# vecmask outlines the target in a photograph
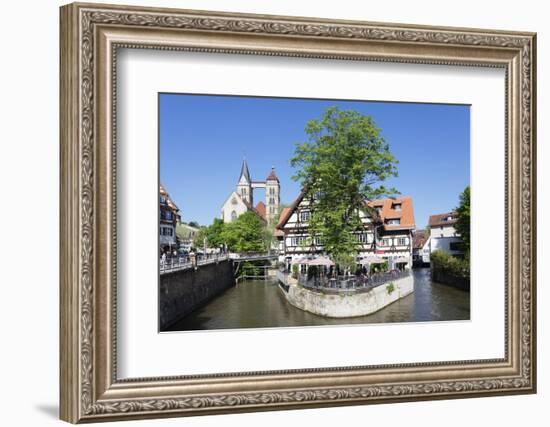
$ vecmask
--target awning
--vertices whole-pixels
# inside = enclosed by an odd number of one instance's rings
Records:
[[[307,260],[307,264],[311,266],[333,266],[334,262],[329,258],[325,256],[320,256]]]
[[[387,262],[388,261],[384,259],[379,257],[371,256],[370,257],[366,257],[362,259],[361,259],[360,263],[361,265],[372,264],[382,264]]]

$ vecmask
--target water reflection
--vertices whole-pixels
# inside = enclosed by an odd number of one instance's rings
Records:
[[[175,324],[170,330],[175,331],[274,327],[334,325],[377,323],[457,320],[470,320],[470,293],[431,281],[429,268],[414,270],[414,292],[406,297],[373,314],[359,317],[338,319],[321,317],[298,309],[289,304],[279,290],[276,282],[256,281],[243,282],[232,288]]]

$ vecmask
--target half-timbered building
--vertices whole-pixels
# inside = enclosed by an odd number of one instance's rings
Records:
[[[412,198],[407,196],[393,199],[382,199],[366,202],[365,209],[359,212],[363,227],[355,232],[358,254],[358,263],[384,259],[393,267],[412,267],[412,239],[415,226],[413,203]],[[277,228],[276,235],[280,242],[279,247],[282,259],[287,265],[296,263],[305,257],[320,255],[325,253],[321,236],[315,236],[310,232],[309,223],[314,202],[310,197],[306,197],[303,191],[290,207],[283,210]]]

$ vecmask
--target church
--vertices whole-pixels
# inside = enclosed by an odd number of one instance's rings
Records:
[[[228,196],[223,205],[221,211],[221,218],[225,223],[232,222],[245,212],[250,211],[254,212],[263,220],[268,224],[279,221],[280,191],[280,183],[273,167],[265,181],[252,181],[246,160],[243,160],[240,175],[235,190]],[[254,206],[254,189],[265,189],[265,203],[261,200]]]

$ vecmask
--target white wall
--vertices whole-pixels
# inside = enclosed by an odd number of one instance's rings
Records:
[[[0,263],[2,346],[0,362],[2,425],[57,426],[58,378],[58,175],[58,6],[62,3],[55,0],[38,1],[6,2],[2,5],[2,56],[0,101],[2,117],[0,145],[0,187],[2,207],[0,214]],[[329,426],[351,424],[427,426],[522,425],[543,425],[548,417],[550,377],[547,367],[550,354],[550,339],[546,326],[550,320],[549,263],[543,262],[549,250],[539,245],[539,353],[539,395],[533,395],[311,410],[274,412],[156,421],[128,422],[123,426],[215,426],[222,425],[255,426],[304,425]],[[484,2],[468,0],[457,2],[395,0],[390,2],[359,2],[355,0],[330,1],[326,0],[308,1],[285,0],[269,1],[221,0],[153,1],[132,0],[120,1],[110,2],[177,7],[364,20],[538,31],[539,118],[550,117],[548,78],[550,74],[550,35],[544,3],[533,0]],[[542,196],[550,178],[549,168],[539,168],[539,218],[549,217],[549,204]],[[539,142],[550,140],[548,121],[539,120]],[[550,161],[549,144],[539,144],[539,164]],[[539,220],[539,242],[550,232],[548,222]],[[22,198],[28,209],[13,210],[13,202]],[[30,259],[26,257],[29,245],[37,249]],[[15,214],[18,223],[26,226],[13,226]]]

